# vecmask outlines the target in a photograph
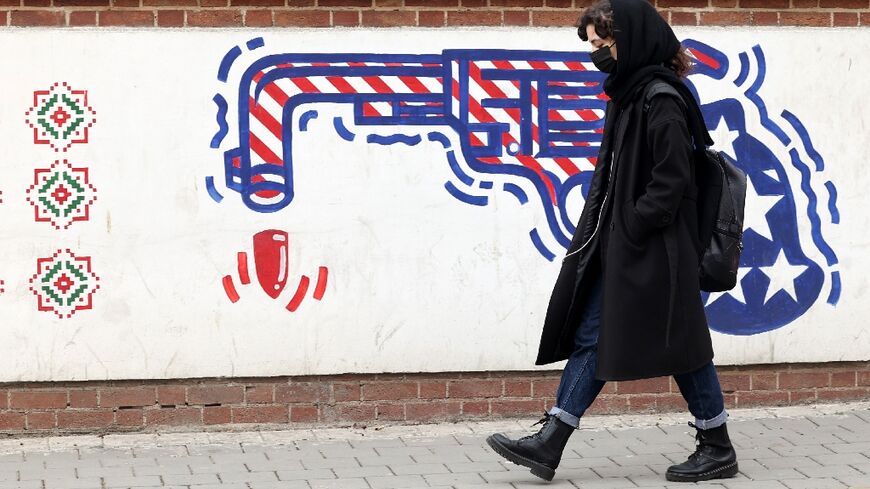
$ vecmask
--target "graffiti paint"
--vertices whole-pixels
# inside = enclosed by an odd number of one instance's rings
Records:
[[[90,181],[88,167],[71,166],[67,159],[55,161],[50,167],[34,169],[32,182],[25,192],[27,201],[33,208],[35,222],[49,222],[55,230],[67,230],[74,222],[89,221],[91,207],[97,199],[97,191]],[[67,248],[57,250],[52,256],[36,258],[36,273],[29,279],[30,291],[37,297],[37,309],[41,312],[51,312],[61,319],[71,318],[76,312],[93,309],[93,294],[100,288],[99,278],[91,269],[91,256],[79,257]],[[48,145],[56,152],[67,152],[72,145],[89,143],[89,129],[96,123],[96,112],[88,105],[88,91],[74,90],[66,82],[56,82],[47,90],[34,90],[32,105],[25,114],[26,123],[33,130],[33,144]]]
[[[502,50],[446,50],[439,54],[268,54],[251,62],[238,82],[237,127],[239,146],[223,151],[226,188],[239,193],[247,207],[258,213],[278,212],[290,205],[294,198],[293,161],[294,110],[322,103],[353,105],[353,129],[338,117],[332,119],[335,132],[346,141],[355,140],[354,128],[401,126],[442,126],[460,137],[461,147],[453,149],[446,131],[426,131],[426,139],[443,145],[448,165],[456,178],[443,183],[444,189],[457,200],[472,206],[487,206],[494,187],[493,176],[505,179],[500,188],[525,205],[531,200],[546,217],[546,224],[529,230],[529,241],[543,258],[553,262],[567,247],[574,229],[566,199],[578,187],[585,194],[601,143],[606,96],[602,89],[603,75],[592,68],[588,53]],[[836,256],[821,234],[812,172],[821,172],[824,166],[799,118],[784,110],[781,123],[772,120],[758,92],[764,80],[766,63],[760,45],[739,54],[740,66],[733,85],[743,90],[739,97],[717,99],[701,106],[719,148],[748,173],[750,206],[738,287],[733,291],[705,296],[711,328],[724,333],[740,335],[757,334],[787,325],[805,313],[828,287],[828,302],[834,305],[841,286]],[[698,64],[689,84],[697,95],[693,80],[703,77],[721,80],[732,71],[726,53],[691,38],[684,43]],[[422,134],[366,135],[369,144],[416,146],[423,141]],[[762,129],[772,134],[780,151],[775,151],[747,130],[745,111],[758,112]],[[800,183],[792,184],[782,168],[789,163],[806,174]],[[797,214],[793,194],[802,191],[811,201],[805,213]],[[828,209],[838,217],[835,184],[827,181]],[[811,226],[812,242],[802,242],[797,229],[805,217]],[[820,265],[802,251],[807,245],[816,247],[827,259]],[[220,135],[227,132],[225,104],[219,106]],[[317,113],[309,110],[298,119],[300,132]],[[798,136],[791,139],[779,125],[789,125]],[[811,171],[800,155],[807,155],[816,165]],[[208,190],[216,202],[213,180],[208,176]],[[242,54],[233,50],[233,62]],[[749,76],[752,61],[755,77]]]
[[[327,54],[272,54],[253,62],[239,82],[238,115],[239,147],[224,151],[226,187],[241,194],[246,206],[257,212],[277,212],[293,202],[293,122],[295,107],[317,103],[351,104],[354,109],[354,126],[440,126],[461,137],[462,164],[469,170],[461,170],[453,151],[445,154],[458,178],[443,185],[457,199],[472,205],[486,205],[489,197],[478,194],[470,174],[529,180],[537,191],[536,196],[547,217],[546,227],[529,233],[534,236],[545,235],[554,240],[552,248],[567,247],[574,225],[560,210],[572,189],[583,180],[570,178],[584,169],[591,173],[600,144],[606,98],[601,91],[602,74],[593,69],[588,53],[496,50],[445,50],[439,55]],[[375,144],[419,144],[423,138],[416,136],[370,134],[366,141]],[[355,136],[340,119],[332,121],[337,135],[350,142]],[[534,245],[552,260],[554,255],[539,239]],[[224,133],[225,112],[218,110],[219,133]],[[429,132],[428,139],[436,138],[437,132]],[[298,127],[307,127],[307,117]]]
[[[88,221],[90,217],[90,209],[97,198],[97,190],[90,182],[88,167],[74,167],[66,160],[58,160],[48,168],[34,169],[33,183],[26,189],[27,200],[34,209],[36,222],[49,222],[56,230],[68,229],[72,223],[79,221]]]
[[[289,254],[290,248],[290,238],[287,232],[279,230],[267,230],[256,233],[253,237],[253,252],[254,270],[261,289],[271,298],[278,300],[285,289],[291,270]],[[306,296],[310,285],[310,280],[308,276],[302,275],[294,292],[284,308],[291,312],[295,312],[299,307]],[[248,285],[252,283],[248,256],[248,252],[237,252],[237,276],[241,285]],[[328,283],[328,267],[321,266],[318,270],[318,274],[312,298],[319,301],[323,298]],[[241,298],[236,287],[234,277],[226,274],[222,279],[222,285],[229,300],[234,303],[238,302]]]
[[[96,121],[96,113],[88,104],[88,94],[86,90],[74,90],[65,82],[56,82],[48,90],[38,90],[33,92],[33,104],[25,114],[26,122],[33,132],[33,143],[49,145],[55,152],[65,152],[74,144],[84,144],[89,142],[89,130]]]
[[[814,148],[809,135],[797,117],[785,110],[778,116],[773,115],[758,93],[765,80],[767,64],[762,48],[758,45],[738,55],[739,67],[732,67],[725,53],[698,41],[688,41],[687,45],[696,58],[705,60],[693,79],[704,77],[734,86],[733,96],[707,101],[702,107],[707,124],[719,150],[731,156],[748,175],[746,219],[744,225],[744,251],[741,257],[737,288],[727,292],[712,294],[705,298],[710,326],[715,330],[731,334],[750,335],[773,330],[791,323],[801,316],[821,298],[834,306],[841,292],[840,274],[837,255],[823,236],[819,213],[819,197],[821,188],[831,190],[825,209],[830,224],[836,224],[839,220],[835,197],[837,189],[831,181],[824,182],[824,161]],[[750,131],[748,120],[758,119],[761,130]],[[786,167],[794,167],[801,177],[797,181]],[[801,209],[795,196],[802,195],[807,203]],[[809,234],[799,231],[808,228]]]
[[[601,119],[600,79],[572,30],[525,28],[298,30],[104,30],[47,29],[0,32],[8,72],[0,115],[7,141],[0,163],[0,279],[4,280],[0,311],[7,341],[0,344],[0,378],[3,382],[326,375],[348,373],[531,370],[549,295],[595,168]],[[811,29],[711,29],[695,26],[675,29],[700,63],[691,78],[717,147],[747,169],[751,186],[740,287],[705,297],[718,364],[866,361],[869,305],[861,293],[868,288],[870,214],[866,212],[870,174],[862,170],[868,115],[860,101],[870,64],[859,48],[870,40],[870,31],[825,28],[825,56],[816,56]],[[72,168],[86,168],[97,199],[90,205],[88,220],[36,221],[34,172],[65,158]],[[67,248],[76,258],[89,257],[99,289],[67,318],[37,308],[59,307],[34,279],[37,261]],[[52,143],[38,124],[34,94],[62,81],[100,115],[89,130]],[[254,235],[265,230],[287,233],[286,274],[280,249],[255,247]],[[55,285],[71,293],[66,279]]]
[[[92,296],[100,289],[99,278],[91,269],[91,257],[87,256],[81,257],[75,255],[68,249],[56,251],[52,256],[37,259],[37,271],[30,279],[30,291],[37,297],[37,309],[42,312],[51,312],[61,319],[69,318],[77,312],[92,309]]]

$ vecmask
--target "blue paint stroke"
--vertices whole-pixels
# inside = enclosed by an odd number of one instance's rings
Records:
[[[519,201],[521,205],[526,204],[529,200],[527,195],[522,188],[515,184],[507,182],[503,186],[503,190],[508,192],[515,196]]]
[[[248,41],[247,40],[246,47],[247,45],[248,50],[254,50],[264,46],[264,41],[262,37],[257,37],[259,38],[254,38]]]
[[[749,61],[748,56],[746,52],[742,52],[739,54],[740,66],[740,72],[738,76],[734,81],[734,84],[739,87],[747,80],[749,73]]]
[[[840,220],[840,216],[839,211],[837,207],[837,199],[838,197],[836,188],[832,182],[830,181],[825,183],[826,190],[827,188],[829,194],[828,207],[832,217],[832,224],[839,224]]]
[[[227,82],[229,72],[232,65],[237,58],[242,54],[242,50],[237,46],[235,46],[227,52],[224,56],[220,64],[219,69],[218,76],[218,80],[222,82]]]
[[[449,166],[452,171],[464,184],[469,186],[473,184],[474,178],[468,175],[463,171],[458,162],[455,155],[455,152],[451,150],[447,152],[447,157]]]
[[[762,125],[777,137],[784,146],[788,146],[791,140],[779,126],[769,118],[767,109],[765,104],[758,94],[758,91],[763,83],[766,75],[766,63],[764,55],[760,45],[755,45],[752,49],[758,61],[758,74],[756,79],[750,87],[745,93],[746,97],[754,103],[759,111]]]
[[[216,121],[219,127],[218,131],[213,137],[210,144],[210,148],[219,148],[221,143],[228,133],[229,126],[226,120],[226,115],[228,111],[228,104],[222,95],[216,94],[213,99],[218,107],[218,111],[216,117]]]
[[[835,253],[824,239],[821,233],[821,220],[816,210],[818,201],[815,193],[810,184],[811,172],[809,166],[802,161],[796,149],[789,150],[793,166],[801,173],[801,188],[809,200],[807,214],[811,224],[811,233],[813,241],[825,257],[829,266],[839,263]]]
[[[451,143],[448,137],[442,133],[438,132],[430,132],[427,136],[429,140],[441,143],[444,148],[448,150],[451,146]]]
[[[246,69],[239,83],[239,87],[254,88],[254,99],[272,82],[279,79],[318,76],[401,76],[452,79],[451,66],[459,64],[459,98],[454,100],[451,89],[439,94],[344,94],[301,93],[292,96],[284,106],[284,127],[286,131],[294,125],[290,120],[294,110],[306,104],[324,102],[354,104],[355,124],[381,125],[426,126],[438,125],[447,127],[440,133],[459,135],[460,157],[465,158],[462,168],[471,175],[486,175],[486,181],[508,176],[528,182],[532,185],[525,188],[531,201],[542,203],[546,224],[538,228],[541,233],[548,228],[557,243],[566,248],[570,245],[570,237],[564,230],[554,201],[548,187],[554,189],[556,198],[560,195],[560,183],[525,166],[514,164],[493,164],[480,159],[502,156],[504,150],[499,144],[483,149],[471,146],[468,135],[474,126],[469,120],[469,63],[482,59],[496,59],[589,62],[588,53],[529,50],[461,50],[443,50],[440,54],[375,54],[317,53],[268,55],[256,61]],[[274,212],[287,206],[293,199],[291,142],[289,134],[284,138],[283,168],[268,164],[252,165],[249,142],[250,97],[238,97],[238,104],[240,144],[238,170],[230,154],[224,154],[227,179],[235,178],[245,206],[257,212]],[[491,70],[486,73],[494,78],[518,81],[526,86],[532,83],[548,87],[553,83],[601,83],[604,78],[598,71],[570,72],[555,70]],[[284,179],[277,185],[286,195],[281,200],[267,203],[254,202],[252,197],[257,191],[273,189],[264,187],[263,182],[252,184],[251,177],[271,171]],[[536,158],[569,157],[581,158],[597,155],[597,148],[564,146],[556,147],[542,146],[542,153]],[[375,117],[361,115],[366,102],[390,102],[394,109],[391,115]],[[440,103],[433,113],[408,113],[403,104]],[[550,131],[543,106],[538,113],[542,137]],[[717,73],[727,71],[727,57],[715,59],[719,65]],[[429,140],[439,140],[444,147],[451,140],[430,134]],[[336,66],[351,62],[364,62],[366,67]],[[389,63],[410,64],[398,70],[393,66],[379,65]],[[585,121],[564,129],[584,129]],[[312,63],[326,63],[330,66],[307,66]],[[459,188],[466,188],[458,180],[451,178]],[[264,71],[265,75],[255,82],[254,78]],[[523,120],[523,124],[533,124],[533,120]]]
[[[387,136],[383,136],[375,134],[371,134],[367,136],[367,142],[382,145],[390,145],[399,143],[408,145],[409,146],[414,146],[420,143],[422,139],[420,135],[409,136],[401,134],[396,134]]]
[[[488,198],[485,196],[471,196],[459,190],[452,182],[448,181],[445,185],[446,190],[455,198],[467,204],[478,206],[486,206],[488,202]]]
[[[570,177],[563,182],[558,197],[558,205],[562,222],[567,230],[573,235],[576,230],[576,215],[573,220],[568,214],[568,205],[567,200],[569,195],[573,189],[579,186],[584,199],[586,199],[594,171],[582,171]]]
[[[318,117],[318,112],[315,110],[309,110],[301,115],[299,121],[300,131],[308,131],[308,124],[310,120]]]
[[[352,141],[355,139],[355,135],[346,128],[343,123],[341,117],[334,117],[333,124],[335,129],[339,135],[341,137],[347,141]]]
[[[479,187],[482,189],[492,189],[493,187],[493,182],[489,181],[482,181],[479,183]]]
[[[826,303],[836,306],[840,298],[841,290],[841,279],[839,271],[835,271],[831,273],[832,287],[828,298]]]
[[[709,45],[693,39],[685,39],[682,44],[688,49],[697,51],[705,56],[710,58],[720,66],[714,67],[700,61],[696,63],[693,69],[693,73],[702,74],[718,80],[722,79],[727,75],[729,68],[729,61],[728,57],[718,50]]]
[[[825,167],[823,159],[814,147],[811,141],[807,130],[796,116],[787,110],[783,110],[782,116],[795,130],[804,146],[807,153],[814,163],[815,163],[817,171],[823,171]]]
[[[546,248],[539,235],[537,229],[531,229],[530,236],[533,243],[536,248],[542,256],[546,259],[551,262],[555,259],[556,256],[550,250]]]
[[[214,183],[214,176],[207,176],[205,180],[206,180],[206,187],[207,191],[210,196],[215,202],[220,203],[224,198],[217,190]]]

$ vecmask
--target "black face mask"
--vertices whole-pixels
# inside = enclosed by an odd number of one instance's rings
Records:
[[[606,73],[611,73],[615,70],[617,62],[612,56],[610,46],[604,46],[591,53],[591,59],[596,68],[600,71]]]

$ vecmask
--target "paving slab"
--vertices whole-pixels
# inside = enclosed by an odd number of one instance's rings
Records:
[[[723,489],[870,489],[870,402],[796,407],[732,410],[728,428],[738,454],[740,472],[733,478],[690,485],[667,482],[664,475],[669,465],[683,461],[694,448],[694,430],[687,426],[690,415],[587,416],[570,440],[554,480],[548,484],[500,457],[487,446],[484,439],[493,432],[505,432],[520,436],[533,433],[534,419],[400,426],[289,429],[278,431],[253,431],[144,433],[0,440],[0,488],[40,489],[153,488],[170,489],[327,489],[460,488],[479,489],[568,488]]]

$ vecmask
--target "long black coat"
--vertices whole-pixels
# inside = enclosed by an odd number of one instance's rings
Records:
[[[603,273],[604,285],[601,324],[599,335],[597,377],[603,380],[627,380],[685,373],[701,367],[713,358],[712,345],[701,298],[698,277],[699,242],[692,148],[683,102],[668,94],[657,95],[650,100],[648,110],[644,110],[644,100],[641,92],[617,115],[612,104],[608,106],[606,131],[615,131],[611,147],[602,146],[599,160],[576,231],[554,288],[547,312],[536,364],[541,365],[567,359],[574,349],[573,340],[586,294],[596,274]]]

